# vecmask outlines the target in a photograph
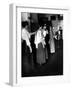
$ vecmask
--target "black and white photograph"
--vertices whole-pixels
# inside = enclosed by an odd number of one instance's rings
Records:
[[[68,47],[70,47],[69,40],[71,41],[69,37],[69,39],[67,38],[71,35],[69,34],[70,26],[69,27],[70,20],[69,9],[67,8],[58,7],[54,8],[48,6],[46,7],[38,7],[26,6],[18,4],[11,4],[10,7],[10,45],[10,62],[9,66],[10,66],[9,81],[11,85],[34,85],[40,85],[40,84],[44,85],[49,84],[62,83],[69,82],[70,80],[70,61],[68,61],[72,59],[69,59],[70,55],[68,52]]]
[[[63,75],[63,14],[43,13],[33,13],[25,12],[21,12],[21,77],[25,77],[42,76],[53,76],[58,75],[56,76]]]

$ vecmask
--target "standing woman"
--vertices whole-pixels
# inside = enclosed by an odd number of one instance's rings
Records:
[[[55,53],[55,44],[53,34],[52,27],[50,27],[50,38],[49,42],[50,46],[50,53]]]
[[[46,63],[45,54],[45,40],[43,34],[42,27],[41,25],[37,31],[36,36],[35,34],[35,39],[36,51],[36,59],[38,64],[41,65],[45,63]]]
[[[45,43],[45,57],[47,61],[48,57],[48,49],[47,51],[48,39],[46,43],[46,37],[47,39],[48,32],[46,24],[45,23],[42,30],[45,41],[46,45]],[[49,47],[48,46],[48,48],[49,48]]]
[[[32,49],[30,43],[30,36],[31,36],[29,32],[28,31],[28,22],[27,21],[23,21],[22,24],[22,36],[21,34],[22,38],[22,75],[23,77],[24,73],[28,73],[29,71],[30,66],[29,68],[30,65],[31,57]]]

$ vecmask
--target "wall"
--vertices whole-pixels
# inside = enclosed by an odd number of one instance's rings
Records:
[[[28,17],[30,17],[30,14],[28,13],[21,13],[21,17],[22,21],[28,21],[29,20]]]
[[[38,24],[38,17],[36,13],[32,13],[34,14],[31,14],[32,18],[36,24],[37,22]]]
[[[56,21],[52,21],[53,26],[54,28],[54,32],[58,31],[60,26],[61,26],[63,30],[63,20],[59,21],[60,20],[54,20]]]

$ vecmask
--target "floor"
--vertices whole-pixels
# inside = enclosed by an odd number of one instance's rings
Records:
[[[23,77],[37,76],[46,76],[59,75],[63,75],[63,40],[58,40],[60,41],[55,40],[55,53],[51,54],[49,54],[49,57],[47,61],[46,59],[46,63],[42,65],[41,66],[37,64],[33,64],[32,69],[29,70],[31,71],[27,73],[23,73],[22,76]]]

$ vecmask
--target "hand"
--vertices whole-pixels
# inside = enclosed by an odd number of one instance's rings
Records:
[[[48,31],[45,32],[48,34]]]
[[[32,48],[30,46],[30,51],[32,54]]]

